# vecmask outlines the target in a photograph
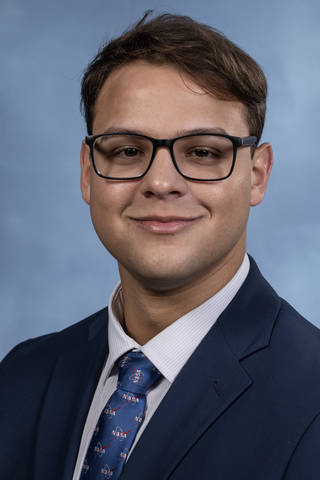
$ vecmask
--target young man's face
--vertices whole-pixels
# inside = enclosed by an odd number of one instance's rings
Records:
[[[81,187],[84,199],[90,206],[93,224],[102,243],[119,262],[120,273],[133,277],[148,288],[159,290],[169,290],[199,281],[202,277],[214,274],[224,263],[243,256],[245,249],[245,234],[250,205],[255,205],[262,200],[272,162],[269,155],[263,155],[267,149],[262,146],[255,156],[256,160],[251,160],[249,147],[238,149],[236,164],[232,175],[223,181],[197,182],[183,178],[174,167],[169,150],[164,147],[159,148],[151,168],[143,178],[132,181],[114,181],[101,178],[94,171],[90,163],[88,147],[83,143],[81,159],[82,171]],[[244,106],[238,101],[222,101],[206,93],[189,78],[168,65],[159,66],[140,61],[129,64],[114,71],[106,81],[97,99],[92,133],[128,130],[156,138],[173,138],[197,129],[222,129],[230,135],[242,137],[249,135]],[[159,230],[156,223],[141,222],[141,217],[185,217],[191,221],[179,224],[174,232],[165,229]]]

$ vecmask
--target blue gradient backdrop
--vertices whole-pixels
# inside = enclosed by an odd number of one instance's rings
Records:
[[[85,134],[84,122],[79,113],[79,95],[82,72],[102,42],[121,33],[128,25],[133,23],[150,7],[157,13],[169,12],[189,15],[222,31],[257,60],[265,70],[269,83],[269,95],[267,119],[263,139],[273,142],[275,164],[264,203],[252,210],[248,230],[248,250],[256,259],[263,273],[276,290],[317,326],[320,321],[318,274],[320,263],[319,195],[320,165],[319,157],[320,117],[320,5],[318,1],[272,0],[265,2],[254,0],[196,1],[117,0],[65,1],[45,2],[41,0],[0,0],[1,69],[0,84],[1,106],[0,114],[1,130],[0,183],[1,239],[0,358],[19,341],[65,327],[103,307],[118,278],[117,264],[99,242],[92,227],[88,207],[81,199],[79,184],[79,152],[81,140]]]

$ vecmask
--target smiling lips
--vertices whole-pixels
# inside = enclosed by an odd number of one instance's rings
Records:
[[[170,234],[178,232],[189,226],[196,221],[199,217],[194,218],[171,216],[148,216],[146,217],[134,218],[138,225],[150,232],[158,234]]]

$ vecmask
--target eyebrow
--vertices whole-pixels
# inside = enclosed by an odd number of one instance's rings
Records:
[[[181,129],[176,131],[175,137],[178,137],[186,135],[199,134],[203,133],[204,134],[217,133],[224,134],[228,135],[227,131],[220,127],[201,127],[203,128],[187,129]],[[106,130],[101,133],[118,133],[137,134],[149,136],[146,132],[139,129],[133,129],[115,126],[111,126]]]

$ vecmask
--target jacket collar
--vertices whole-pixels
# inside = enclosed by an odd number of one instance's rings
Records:
[[[281,303],[278,295],[262,275],[254,259],[249,254],[250,268],[247,278],[228,307],[221,315],[218,320],[220,326],[226,341],[230,348],[240,361],[241,360],[253,353],[263,348],[269,344],[274,324],[279,311]]]

